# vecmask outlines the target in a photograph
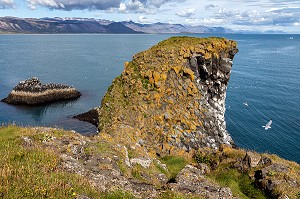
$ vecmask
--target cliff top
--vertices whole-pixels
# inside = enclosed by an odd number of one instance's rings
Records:
[[[229,53],[229,51],[237,48],[237,45],[235,41],[224,39],[226,38],[209,37],[211,38],[203,38],[189,37],[184,36],[180,37],[172,37],[168,39],[161,42],[147,50],[139,53],[133,56],[132,64],[138,64],[138,70],[152,70],[158,72],[167,72],[171,67],[182,66],[185,64],[186,60],[193,56],[198,54],[202,55],[206,59],[210,59],[213,57],[217,59],[221,56],[223,58],[229,58],[233,59],[234,53]]]

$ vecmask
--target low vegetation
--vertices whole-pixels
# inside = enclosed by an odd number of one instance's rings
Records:
[[[168,190],[163,192],[162,192],[158,198],[159,199],[203,199],[205,198],[194,196],[187,196],[180,193],[173,192],[173,191]]]
[[[166,156],[160,159],[162,163],[166,164],[166,165],[168,169],[167,175],[169,179],[169,181],[175,181],[175,179],[177,175],[185,166],[188,163],[184,158],[180,157],[170,156]]]
[[[254,185],[254,182],[249,178],[248,174],[244,174],[239,172],[235,169],[228,168],[225,170],[217,170],[208,175],[208,177],[216,182],[222,186],[229,187],[231,188],[233,195],[234,195],[242,199],[254,198],[258,199],[262,199],[266,198],[261,191],[257,189]]]
[[[96,198],[101,196],[89,183],[86,179],[78,175],[65,172],[59,168],[59,159],[54,151],[46,150],[40,145],[36,145],[33,147],[24,145],[24,138],[33,134],[33,130],[28,128],[21,128],[14,126],[0,127],[0,198],[62,198],[73,198],[81,193]]]
[[[0,198],[75,198],[78,196],[87,196],[90,198],[136,198],[132,193],[118,189],[104,193],[95,188],[87,178],[65,170],[61,165],[61,159],[58,152],[55,147],[45,147],[44,142],[52,143],[51,140],[66,140],[78,142],[77,138],[74,140],[74,133],[57,129],[39,128],[23,128],[15,126],[0,127]],[[117,157],[116,162],[120,170],[127,179],[131,178],[146,184],[151,184],[159,190],[157,198],[174,198],[178,199],[193,198],[192,195],[188,196],[164,188],[164,182],[176,183],[176,176],[188,163],[196,166],[203,163],[209,166],[210,172],[206,174],[206,178],[222,187],[230,187],[234,196],[244,199],[251,198],[256,198],[261,199],[267,197],[260,190],[254,179],[255,172],[263,167],[252,168],[242,173],[234,163],[243,161],[246,152],[240,149],[236,149],[224,147],[218,151],[213,152],[205,149],[196,153],[193,160],[184,158],[179,156],[165,156],[153,161],[149,168],[145,168],[138,164],[128,167],[124,162],[125,155],[123,151],[118,151],[118,145],[114,146],[112,142],[96,138],[97,142],[88,142],[83,150],[86,157],[91,156],[111,159]],[[276,169],[266,170],[266,179],[281,182],[273,192],[282,195],[287,195],[291,198],[299,199],[300,193],[298,186],[300,168],[297,163],[284,160],[277,156],[266,154],[259,154],[271,159],[275,165],[285,165],[282,167],[287,168],[287,172],[280,172]],[[130,148],[129,153],[130,158],[139,158],[140,153],[138,149]],[[163,182],[154,177],[163,173],[166,177],[166,181]],[[106,164],[107,168],[112,167],[108,163],[103,163],[103,165],[98,167],[103,169]],[[73,153],[66,148],[66,153]],[[43,133],[39,133],[42,129]]]

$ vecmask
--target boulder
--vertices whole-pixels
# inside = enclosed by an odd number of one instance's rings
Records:
[[[261,164],[262,161],[263,161],[266,159],[262,160],[262,159],[261,155],[259,155],[255,153],[248,151],[247,151],[245,156],[242,160],[240,157],[240,160],[235,162],[234,167],[236,168],[243,172],[248,171],[251,169],[256,167]]]
[[[186,165],[184,169],[181,170],[178,174],[176,178],[176,183],[172,183],[169,185],[172,190],[178,191],[182,193],[187,194],[197,195],[204,198],[213,199],[217,198],[224,199],[232,199],[233,197],[232,193],[230,188],[226,187],[220,187],[220,186],[213,183],[209,180],[204,177],[202,171],[191,165]]]
[[[96,126],[98,126],[99,121],[98,118],[99,117],[98,108],[95,108],[85,113],[80,114],[73,117],[73,118],[77,119],[81,121],[85,121],[90,123]]]

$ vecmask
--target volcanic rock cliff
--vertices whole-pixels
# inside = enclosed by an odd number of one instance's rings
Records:
[[[102,100],[101,107],[96,109],[99,115],[98,123],[100,131],[111,135],[128,143],[137,143],[143,146],[153,154],[163,155],[170,154],[182,154],[191,150],[203,147],[217,148],[221,144],[233,145],[233,141],[226,130],[226,124],[224,119],[226,91],[234,56],[238,52],[237,45],[234,41],[221,38],[206,38],[174,37],[159,43],[146,51],[136,54],[131,62],[126,62],[124,70],[120,76],[115,79]]]

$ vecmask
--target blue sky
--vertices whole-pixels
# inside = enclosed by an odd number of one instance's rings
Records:
[[[136,22],[145,23],[153,23],[157,22],[176,23],[195,25],[220,26],[238,30],[257,30],[261,31],[274,30],[280,30],[291,33],[300,33],[300,0],[0,0],[0,16],[32,17],[36,18],[49,17],[80,17],[112,20],[119,21],[131,20]]]

